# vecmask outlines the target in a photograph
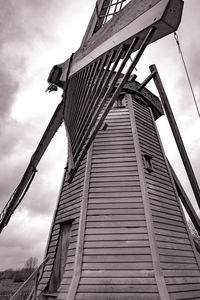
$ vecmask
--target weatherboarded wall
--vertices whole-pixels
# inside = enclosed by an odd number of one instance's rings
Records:
[[[40,284],[40,289],[46,288],[44,299],[53,299],[53,295],[49,288],[51,286],[59,249],[59,237],[61,233],[62,224],[71,221],[71,226],[66,254],[65,268],[59,287],[54,295],[54,299],[80,300],[121,300],[128,299],[132,300],[181,299],[198,299],[200,292],[200,271],[195,251],[175,189],[165,156],[156,129],[153,115],[149,106],[142,100],[127,93],[122,107],[113,107],[106,120],[106,124],[96,137],[94,142],[72,183],[68,184],[65,179],[62,188],[47,251],[52,257],[45,269]]]

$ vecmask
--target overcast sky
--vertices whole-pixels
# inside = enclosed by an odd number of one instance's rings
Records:
[[[67,0],[0,0],[0,23],[1,27],[0,38],[0,134],[0,211],[2,209],[19,183],[33,153],[54,111],[61,99],[61,91],[49,94],[45,93],[48,75],[53,65],[65,61],[79,46],[93,10],[95,4],[95,0],[83,0],[79,1]],[[17,211],[13,215],[9,224],[0,235],[0,270],[22,267],[27,259],[31,256],[35,256],[41,261],[43,257],[54,210],[56,206],[57,198],[67,157],[67,143],[63,125],[54,138],[38,167],[38,172],[31,187]],[[170,35],[148,47],[137,68],[138,79],[142,81],[149,73],[149,65],[155,63],[158,69],[167,93],[198,181],[200,182],[199,156],[200,148],[200,123],[173,35]],[[182,20],[178,33],[199,106],[200,102],[200,4],[200,0],[185,0],[185,6]],[[165,117],[161,117],[157,122],[160,134],[168,157],[193,204],[199,213],[195,202],[175,144]]]

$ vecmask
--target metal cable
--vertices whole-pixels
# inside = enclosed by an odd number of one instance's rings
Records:
[[[197,101],[195,96],[193,88],[189,74],[188,70],[187,69],[187,68],[183,54],[180,44],[179,40],[178,35],[175,31],[174,33],[174,37],[178,47],[180,55],[181,55],[182,60],[184,67],[187,77],[190,87],[194,101],[196,108],[199,118],[200,118],[200,111],[198,107]]]

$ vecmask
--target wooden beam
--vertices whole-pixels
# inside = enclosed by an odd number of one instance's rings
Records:
[[[85,172],[84,185],[82,199],[80,217],[78,232],[77,246],[76,248],[75,259],[73,276],[71,282],[68,293],[67,298],[67,300],[74,300],[77,290],[81,275],[82,266],[83,260],[84,245],[85,231],[87,214],[88,198],[89,190],[90,178],[92,159],[93,145],[92,145],[89,150],[87,156],[86,167]]]
[[[110,20],[95,34],[75,53],[73,63],[70,72],[70,77],[74,74],[101,55],[119,45],[126,42],[129,44],[129,40],[136,36],[142,39],[146,34],[149,28],[153,26],[157,29],[156,33],[151,41],[152,42],[159,39],[168,34],[175,31],[178,27],[181,19],[183,6],[183,0],[132,0],[117,14]],[[136,50],[140,47],[139,43]]]
[[[169,164],[171,170],[172,176],[174,180],[177,191],[181,201],[187,212],[193,224],[199,235],[200,235],[200,220],[193,207],[193,206],[190,201],[181,184],[174,170],[170,164],[168,161],[168,165]]]
[[[159,75],[157,69],[155,65],[150,66],[150,72],[156,72],[153,78],[156,86],[160,95],[161,101],[162,103],[167,117],[173,134],[182,159],[183,163],[194,193],[197,202],[200,209],[200,190],[193,170],[188,156],[183,142],[174,116],[168,99],[163,86]]]
[[[61,102],[58,106],[47,127],[34,153],[31,158],[30,162],[17,188],[9,202],[7,203],[0,216],[0,232],[1,232],[8,222],[15,209],[16,209],[20,202],[18,201],[21,201],[21,197],[29,184],[39,162],[47,148],[54,135],[62,123],[63,121],[63,102]]]
[[[140,91],[141,91],[141,89],[145,87],[150,81],[154,76],[155,74],[155,72],[153,72],[138,86],[137,90]]]
[[[148,232],[150,248],[151,249],[152,261],[155,274],[155,277],[160,297],[161,300],[170,300],[165,281],[161,265],[155,234],[154,230],[152,214],[149,197],[147,189],[142,158],[141,148],[140,145],[137,128],[134,108],[132,98],[129,94],[128,97],[128,105],[131,123],[131,127],[136,155],[138,170],[139,177],[142,197],[144,207],[145,217]]]

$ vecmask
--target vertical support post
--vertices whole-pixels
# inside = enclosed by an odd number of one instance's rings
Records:
[[[184,165],[186,171],[190,182],[197,202],[200,209],[200,190],[193,170],[189,159],[184,145],[181,136],[176,122],[169,102],[159,75],[157,69],[155,65],[152,65],[148,68],[150,68],[151,73],[155,72],[155,74],[153,78],[158,91],[166,114],[173,134],[178,148]]]
[[[146,220],[148,233],[151,252],[152,258],[153,268],[155,273],[155,277],[160,297],[161,300],[170,300],[165,280],[160,261],[158,250],[156,243],[156,239],[154,231],[152,215],[149,196],[147,190],[145,177],[143,164],[142,160],[142,156],[138,134],[136,123],[134,107],[133,106],[133,101],[130,95],[128,94],[127,99],[130,117],[132,134],[135,148],[136,159],[137,159],[138,170],[140,181],[141,190],[142,198],[144,205],[145,216]]]
[[[81,274],[83,257],[84,245],[84,239],[86,223],[87,213],[88,198],[89,190],[90,177],[91,167],[92,158],[93,144],[92,144],[88,152],[87,156],[85,174],[85,175],[82,200],[80,216],[79,224],[78,235],[76,250],[75,256],[74,271],[69,289],[67,297],[67,300],[74,300],[76,295],[78,285],[80,280]]]
[[[188,214],[195,228],[199,235],[200,235],[200,220],[193,207],[182,186],[178,178],[175,173],[175,172],[169,162],[168,163],[169,165],[171,170],[172,176],[174,180],[177,191],[180,199]]]
[[[38,272],[35,276],[35,280],[34,293],[33,299],[36,300],[37,300],[37,295],[38,283],[38,279],[39,275]]]

